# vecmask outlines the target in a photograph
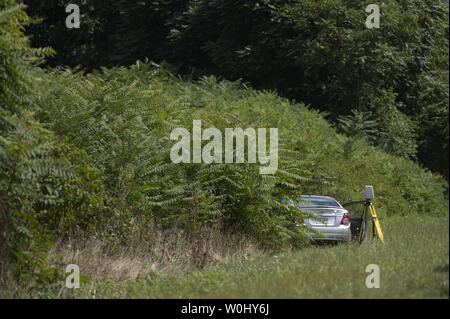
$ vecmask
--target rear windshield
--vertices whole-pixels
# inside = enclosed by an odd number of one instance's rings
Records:
[[[298,203],[298,207],[315,207],[319,206],[336,207],[342,207],[337,201],[332,198],[328,197],[320,197],[302,196],[303,201],[302,201]]]

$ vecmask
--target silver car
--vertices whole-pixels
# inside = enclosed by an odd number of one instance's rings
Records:
[[[305,219],[304,224],[323,234],[323,236],[313,233],[308,234],[312,240],[343,241],[350,241],[352,237],[350,215],[348,211],[337,201],[333,197],[310,195],[304,195],[301,202],[296,205],[302,210],[311,213],[317,217],[317,219]]]

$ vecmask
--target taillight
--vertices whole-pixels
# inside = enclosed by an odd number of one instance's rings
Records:
[[[340,224],[343,225],[344,225],[348,226],[350,223],[350,218],[349,213],[344,213],[343,217]]]

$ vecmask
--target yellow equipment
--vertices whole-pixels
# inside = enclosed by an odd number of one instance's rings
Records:
[[[367,236],[368,220],[372,221],[373,227],[373,237],[378,237],[384,244],[384,238],[376,213],[375,208],[371,200],[374,198],[374,191],[372,186],[368,185],[364,189],[364,201],[357,201],[344,204],[343,207],[345,208],[349,207],[353,205],[364,205],[363,212],[361,218],[351,218],[352,238],[360,243],[364,242]]]
[[[376,213],[375,208],[370,200],[367,200],[365,203],[362,218],[359,237],[358,236],[358,241],[361,243],[364,239],[367,226],[367,220],[371,220],[373,225],[373,234],[375,237],[375,230],[382,243],[384,243],[384,239],[378,219]],[[368,214],[369,212],[370,216],[368,218]]]

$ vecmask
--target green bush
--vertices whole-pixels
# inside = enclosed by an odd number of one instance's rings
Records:
[[[73,175],[69,167],[59,160],[60,144],[53,132],[49,131],[33,118],[32,110],[32,102],[35,83],[39,81],[38,75],[39,71],[32,66],[53,52],[49,49],[30,49],[28,41],[23,35],[23,26],[30,22],[21,5],[15,5],[14,1],[2,0],[0,4],[0,255],[1,267],[6,263],[16,264],[19,275],[26,275],[41,271],[46,262],[46,253],[51,244],[47,236],[48,231],[38,222],[38,216],[46,212],[47,208],[58,201],[60,186]]]
[[[99,199],[101,188],[96,181],[101,178],[85,153],[71,145],[65,144],[64,138],[59,137],[34,118],[35,100],[39,100],[45,73],[36,66],[45,57],[54,53],[50,48],[34,49],[29,47],[28,39],[23,35],[23,26],[30,22],[21,5],[15,5],[13,1],[1,0],[0,5],[0,168],[0,265],[2,269],[10,264],[15,265],[16,274],[20,276],[35,275],[42,279],[49,272],[43,268],[49,263],[46,257],[56,230],[55,225],[68,224],[68,230],[77,225],[84,225],[83,235],[88,228],[96,225],[84,217],[79,220],[77,224],[70,224],[73,218],[88,206],[89,216],[96,215],[94,211],[100,210],[102,206]]]
[[[341,201],[360,199],[363,186],[370,183],[375,186],[381,215],[402,215],[414,212],[441,214],[447,211],[445,198],[446,182],[438,176],[433,176],[411,161],[387,154],[371,145],[362,136],[348,137],[337,134],[322,116],[301,104],[293,104],[272,92],[256,91],[238,82],[217,81],[214,77],[204,77],[195,83],[180,81],[158,65],[138,63],[130,68],[105,69],[94,74],[73,73],[69,70],[56,70],[48,74],[47,94],[37,102],[36,116],[60,136],[68,137],[68,143],[86,151],[94,166],[102,173],[109,198],[118,222],[112,224],[128,225],[122,232],[143,228],[142,221],[155,223],[163,227],[176,225],[189,229],[200,223],[236,227],[260,239],[265,244],[277,246],[295,242],[303,236],[292,224],[296,214],[279,203],[283,196],[296,196],[300,193],[330,194]],[[169,140],[171,130],[177,127],[191,128],[194,119],[202,120],[202,128],[213,127],[223,130],[227,127],[279,127],[280,158],[278,172],[273,176],[261,176],[258,171],[258,165],[194,164],[173,164],[169,157],[170,148],[175,142]]]

